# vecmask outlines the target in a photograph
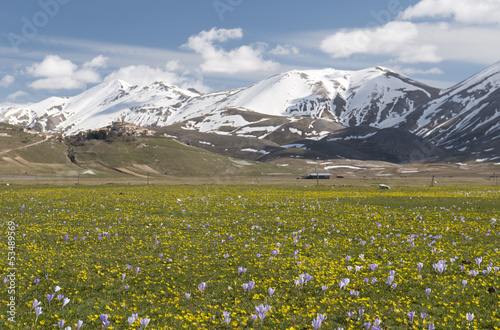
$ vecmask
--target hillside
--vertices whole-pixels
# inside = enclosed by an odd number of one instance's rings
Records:
[[[278,167],[274,165],[244,161],[221,155],[181,143],[173,139],[159,138],[121,137],[112,142],[101,140],[77,140],[47,139],[33,136],[23,132],[17,127],[10,125],[4,125],[0,129],[0,176],[16,176],[34,179],[48,176],[53,178],[76,177],[95,179],[110,177],[162,178],[179,177],[253,176],[268,173],[282,173],[294,175],[292,170]]]
[[[500,157],[500,126],[497,119],[500,115],[500,62],[446,90],[437,89],[385,68],[378,67],[355,71],[329,69],[315,70],[295,70],[276,75],[248,87],[203,94],[160,82],[145,86],[133,86],[119,79],[98,85],[76,96],[68,98],[53,97],[38,103],[29,105],[0,105],[0,120],[41,132],[60,133],[67,136],[108,126],[115,122],[126,122],[171,134],[178,139],[224,155],[253,160],[267,160],[285,155],[314,159],[345,158],[384,160],[403,162],[446,156],[461,160],[484,160],[496,162]],[[364,130],[371,127],[370,139],[354,138],[350,131]],[[345,138],[336,133],[346,131]],[[299,144],[304,148],[289,148]]]

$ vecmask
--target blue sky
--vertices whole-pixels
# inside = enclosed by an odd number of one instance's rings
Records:
[[[51,96],[72,96],[100,83],[119,78],[134,84],[145,84],[159,80],[185,87],[193,87],[204,92],[247,86],[274,74],[294,69],[319,69],[329,67],[342,70],[356,70],[381,65],[437,87],[448,87],[500,60],[500,2],[496,0],[455,0],[451,8],[448,0],[353,0],[344,2],[321,0],[300,1],[226,0],[191,0],[175,1],[153,0],[29,0],[23,1],[3,1],[0,16],[0,102],[35,102]]]

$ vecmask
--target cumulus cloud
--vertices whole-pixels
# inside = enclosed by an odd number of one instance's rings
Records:
[[[15,78],[14,77],[10,75],[5,75],[0,81],[0,87],[7,87],[11,85],[15,80]]]
[[[252,45],[246,45],[227,51],[215,44],[218,42],[225,42],[229,40],[237,40],[243,38],[243,33],[241,29],[219,29],[213,28],[209,31],[202,31],[197,35],[191,36],[183,47],[192,50],[201,55],[204,61],[201,65],[201,70],[205,72],[230,74],[272,70],[278,67],[278,63],[263,58],[263,54],[268,46],[263,43],[259,43]]]
[[[18,91],[9,95],[8,95],[6,99],[13,102],[14,101],[18,98],[21,97],[26,96],[29,94],[23,91]]]
[[[438,47],[434,45],[423,42],[420,37],[418,25],[410,22],[395,21],[390,22],[383,26],[372,28],[348,30],[342,30],[324,39],[321,44],[321,50],[329,54],[334,58],[339,58],[348,57],[354,54],[389,55],[394,57],[397,61],[406,63],[429,62],[439,62],[443,59],[437,54]]]
[[[286,45],[279,45],[275,48],[270,51],[271,54],[280,56],[293,55],[298,55],[300,54],[300,50],[296,47],[288,44]]]
[[[106,66],[107,57],[102,56],[96,57],[90,61],[85,63],[80,67],[69,60],[60,57],[56,55],[48,55],[42,62],[33,64],[25,70],[28,74],[36,78],[40,78],[29,84],[28,86],[34,89],[39,89],[56,90],[65,89],[69,90],[74,89],[85,89],[88,84],[97,83],[101,81],[101,77],[97,70]]]
[[[123,80],[131,84],[143,86],[156,82],[163,82],[168,84],[177,85],[184,88],[194,88],[201,92],[207,92],[211,89],[204,85],[202,79],[194,79],[189,75],[189,71],[185,70],[179,63],[178,61],[170,61],[165,66],[165,68],[157,67],[153,67],[145,65],[133,65],[121,68],[113,72],[104,78],[105,81],[109,81],[117,79]]]
[[[391,68],[393,69],[393,70],[400,73],[408,75],[417,75],[415,74],[422,75],[440,75],[445,73],[440,69],[441,68],[435,67],[426,70],[417,68],[405,67],[396,66]]]
[[[400,16],[401,19],[432,18],[453,18],[457,23],[474,24],[500,24],[500,1],[496,0],[423,0],[416,4],[406,9]]]

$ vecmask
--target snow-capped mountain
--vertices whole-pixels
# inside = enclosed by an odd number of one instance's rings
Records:
[[[500,61],[479,73],[450,88],[442,91],[439,97],[426,104],[408,116],[409,122],[414,122],[414,131],[417,135],[431,139],[438,145],[450,150],[457,151],[482,152],[491,153],[495,150],[500,153]]]
[[[172,113],[176,111],[188,100],[199,95],[199,94],[175,86],[157,82],[145,87],[133,86],[121,80],[115,80],[94,87],[74,97],[66,98],[51,98],[35,104],[18,106],[12,105],[4,107],[0,106],[0,120],[12,124],[19,125],[45,132],[59,132],[71,135],[81,131],[96,129],[109,125],[114,121],[123,120],[141,126],[164,126]]]
[[[377,67],[359,71],[342,71],[331,69],[298,71],[296,70],[273,76],[246,88],[206,95],[189,101],[184,108],[173,117],[171,122],[183,121],[198,116],[206,115],[229,107],[240,108],[268,115],[281,116],[303,116],[317,118],[327,118],[347,126],[369,125],[377,127],[391,127],[398,123],[402,116],[412,111],[419,105],[427,102],[438,94],[439,90],[417,82],[384,68]]]
[[[163,126],[214,113],[230,107],[244,109],[267,115],[278,116],[301,116],[330,119],[346,126],[369,125],[376,127],[391,127],[400,120],[401,116],[411,111],[418,105],[431,99],[439,91],[386,69],[378,67],[371,69],[356,71],[340,71],[332,69],[301,71],[291,71],[271,77],[247,88],[219,92],[203,95],[159,82],[145,87],[132,86],[123,81],[117,80],[99,85],[71,98],[52,98],[32,105],[8,106],[0,106],[0,120],[29,127],[42,131],[63,132],[70,135],[81,130],[93,129],[105,126],[116,120],[122,120],[145,126]]]
[[[500,62],[449,89],[441,90],[431,87],[385,68],[378,67],[357,71],[343,71],[334,69],[291,71],[276,75],[248,87],[205,94],[158,82],[147,86],[133,86],[119,80],[103,83],[76,96],[67,98],[53,97],[38,103],[26,105],[0,104],[0,121],[48,132],[58,132],[70,135],[83,131],[104,127],[115,121],[125,121],[141,126],[165,127],[175,125],[185,131],[211,133],[242,138],[249,137],[274,141],[279,144],[292,142],[300,139],[319,140],[324,139],[330,143],[337,143],[327,137],[345,126],[349,128],[367,126],[378,129],[398,128],[411,132],[451,151],[487,152],[499,156],[500,122]]]

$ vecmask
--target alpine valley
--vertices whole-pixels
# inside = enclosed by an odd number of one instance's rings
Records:
[[[313,159],[345,158],[363,160],[379,160],[397,163],[431,159],[498,161],[500,154],[500,61],[463,82],[443,90],[429,86],[386,68],[378,67],[357,71],[343,71],[331,69],[284,72],[248,87],[205,94],[160,82],[145,86],[132,85],[120,80],[110,81],[96,86],[74,97],[53,97],[34,104],[0,104],[0,121],[41,132],[70,136],[112,125],[113,122],[125,122],[148,128],[160,134],[166,134],[180,141],[218,153],[242,159],[264,161],[285,157]]]

